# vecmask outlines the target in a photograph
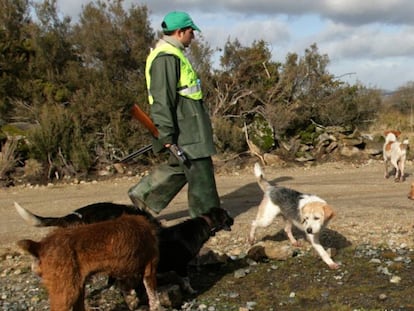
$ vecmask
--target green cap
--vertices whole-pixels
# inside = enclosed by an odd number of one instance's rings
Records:
[[[169,13],[164,17],[164,19],[162,25],[163,31],[173,31],[179,29],[190,27],[194,30],[201,32],[201,30],[196,26],[191,18],[188,13],[178,11],[174,11]]]

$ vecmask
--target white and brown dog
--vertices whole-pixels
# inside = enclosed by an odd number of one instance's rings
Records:
[[[384,175],[385,178],[389,178],[390,174],[388,171],[388,164],[390,161],[395,170],[395,180],[396,182],[405,180],[405,171],[404,173],[407,151],[409,148],[409,143],[408,139],[404,139],[403,142],[397,141],[402,132],[393,130],[393,131],[384,131],[385,141],[383,147],[383,154],[385,170]]]
[[[280,215],[286,220],[285,231],[290,241],[294,245],[299,245],[292,233],[292,224],[305,233],[306,237],[325,263],[332,269],[336,269],[340,266],[333,261],[328,253],[319,242],[320,232],[334,215],[333,209],[322,199],[316,195],[304,194],[288,188],[280,187],[271,185],[265,178],[260,165],[257,162],[254,167],[254,172],[260,186],[264,193],[264,197],[258,208],[256,219],[252,222],[249,240],[252,245],[255,240],[255,236],[256,228],[269,226],[273,221],[276,216]]]

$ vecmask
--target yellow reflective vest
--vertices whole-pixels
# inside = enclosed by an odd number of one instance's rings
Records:
[[[150,70],[152,63],[159,53],[164,53],[174,55],[180,59],[180,72],[181,72],[177,87],[177,93],[182,96],[195,100],[201,100],[203,97],[199,79],[191,64],[180,49],[170,44],[165,43],[152,50],[148,57],[147,57],[145,74],[148,92],[149,103],[152,104],[154,100],[150,92],[150,83],[151,79],[150,74]]]

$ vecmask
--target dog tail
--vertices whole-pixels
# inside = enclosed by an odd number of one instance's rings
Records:
[[[265,192],[271,187],[270,183],[265,179],[262,169],[259,163],[255,163],[254,168],[254,173],[257,179],[257,181],[261,189]]]
[[[16,202],[14,202],[15,209],[18,213],[29,225],[37,227],[46,227],[53,226],[66,227],[72,223],[76,224],[80,217],[80,216],[75,213],[70,214],[64,217],[43,217],[35,214],[31,212],[24,208]]]
[[[33,256],[37,258],[39,258],[40,243],[38,242],[33,241],[29,239],[18,240],[17,244],[21,249],[29,253]]]
[[[409,139],[407,138],[403,140],[400,146],[402,152],[408,153],[406,152],[410,149],[409,144]]]
[[[21,217],[29,224],[33,226],[40,227],[44,226],[42,222],[42,217],[34,214],[24,208],[16,202],[14,202],[14,205],[16,210]]]

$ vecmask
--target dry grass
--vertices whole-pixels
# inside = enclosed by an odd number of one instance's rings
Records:
[[[15,154],[17,147],[19,139],[18,137],[8,137],[8,138],[5,143],[1,146],[0,159],[0,179],[4,179],[6,177],[7,173],[11,171],[15,166],[18,160],[18,159]]]

